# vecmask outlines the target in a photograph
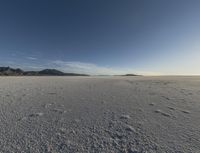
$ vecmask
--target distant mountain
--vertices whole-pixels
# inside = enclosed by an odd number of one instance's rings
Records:
[[[55,69],[46,69],[39,71],[24,71],[20,69],[16,69],[8,67],[0,67],[0,76],[89,76],[85,74],[69,73],[65,73]]]
[[[18,75],[16,76],[23,75],[24,71],[20,69],[15,69],[8,67],[0,67],[0,75],[9,76],[13,76]]]
[[[142,75],[132,74],[126,74],[123,76],[140,76]]]
[[[141,76],[143,75],[131,74],[127,74],[123,75],[114,75],[117,76]]]
[[[62,76],[66,74],[62,72],[55,69],[45,69],[43,70],[38,72],[39,75],[57,75]]]

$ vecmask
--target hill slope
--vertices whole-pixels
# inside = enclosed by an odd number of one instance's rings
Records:
[[[12,68],[8,67],[0,67],[0,76],[89,76],[85,74],[69,73],[65,73],[55,69],[46,69],[39,71],[24,71],[20,69],[17,68],[17,69]]]

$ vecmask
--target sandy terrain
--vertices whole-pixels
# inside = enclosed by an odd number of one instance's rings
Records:
[[[0,152],[5,153],[37,153],[46,152],[52,153],[83,152],[122,153],[120,152],[137,153],[200,153],[200,77],[0,77]]]

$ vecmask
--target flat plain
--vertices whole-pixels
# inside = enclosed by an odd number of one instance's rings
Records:
[[[78,152],[127,153],[200,153],[200,77],[115,77],[0,77],[0,152],[5,153],[68,153]]]

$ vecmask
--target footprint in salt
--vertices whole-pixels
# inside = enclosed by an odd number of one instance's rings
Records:
[[[167,117],[171,117],[171,115],[162,111],[158,109],[159,110],[155,110],[155,113],[158,113],[162,115]]]
[[[128,115],[124,114],[120,116],[120,119],[130,119],[131,118],[130,115]]]
[[[190,114],[190,111],[186,110],[182,110],[180,111],[186,114]]]
[[[34,113],[29,115],[29,117],[39,117],[44,115],[45,114],[40,112],[38,113]]]

